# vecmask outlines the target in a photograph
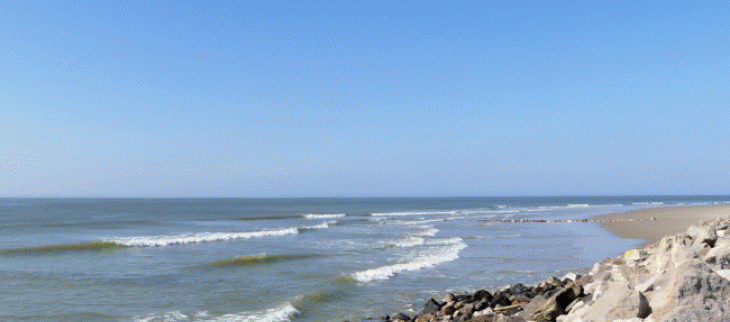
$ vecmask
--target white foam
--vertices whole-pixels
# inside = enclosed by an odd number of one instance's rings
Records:
[[[592,206],[589,204],[569,204],[565,207],[570,208],[586,208]]]
[[[302,218],[311,219],[326,219],[337,218],[341,218],[346,216],[346,214],[307,214],[302,216],[304,217]]]
[[[231,322],[285,322],[290,321],[300,315],[300,313],[292,304],[288,303],[280,307],[259,312],[247,313],[229,314],[217,317],[213,319],[202,321]]]
[[[459,258],[458,253],[467,246],[462,240],[456,244],[448,246],[435,247],[433,253],[416,259],[410,262],[386,266],[354,273],[352,277],[356,280],[364,283],[376,280],[386,280],[398,273],[408,271],[414,271],[435,266],[439,264],[455,260]]]
[[[236,239],[246,239],[275,236],[295,235],[299,233],[297,228],[289,228],[278,230],[269,230],[250,232],[243,232],[233,233],[229,232],[219,233],[209,233],[187,234],[171,236],[148,236],[121,238],[108,240],[121,246],[138,247],[154,247],[183,244],[231,240]]]
[[[404,248],[409,247],[413,247],[417,246],[422,245],[425,243],[425,239],[420,237],[409,237],[404,239],[403,239],[390,243],[391,246],[399,247]]]
[[[333,225],[337,223],[336,221],[330,221],[328,222],[324,222],[318,225],[302,227],[302,229],[323,229],[330,228],[330,225]]]
[[[436,235],[439,231],[440,230],[432,227],[424,227],[425,230],[422,231],[415,234],[413,235],[423,237],[428,236],[432,237]]]
[[[273,309],[264,310],[256,312],[243,312],[212,317],[207,311],[201,311],[192,316],[186,315],[179,311],[175,311],[163,313],[153,313],[143,317],[135,316],[131,321],[140,322],[174,322],[179,321],[202,322],[287,322],[299,316],[300,312],[290,303],[286,303],[283,305]]]
[[[372,216],[419,216],[428,215],[443,215],[456,214],[460,212],[458,211],[414,211],[412,212],[399,212],[377,213],[372,213]]]

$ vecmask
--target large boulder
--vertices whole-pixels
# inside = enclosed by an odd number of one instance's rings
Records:
[[[668,276],[665,285],[653,295],[651,305],[657,312],[652,316],[658,321],[730,321],[730,282],[714,271],[711,266],[699,259],[692,259],[679,264]]]
[[[698,227],[696,226],[690,226],[687,231],[687,234],[693,239],[693,244],[697,245],[703,243],[713,247],[718,238],[718,236],[715,229],[707,226]]]
[[[532,315],[531,319],[540,322],[555,321],[558,316],[566,313],[566,308],[576,299],[583,295],[583,288],[581,285],[573,283],[568,283],[565,287],[547,299],[540,309],[539,309]]]
[[[422,315],[433,313],[437,313],[440,309],[442,305],[436,301],[432,298],[425,303],[421,312]]]
[[[610,322],[618,319],[645,318],[651,313],[651,309],[645,296],[639,291],[630,289],[627,284],[610,282],[606,286],[601,295],[584,311],[583,318],[585,320],[597,322]]]

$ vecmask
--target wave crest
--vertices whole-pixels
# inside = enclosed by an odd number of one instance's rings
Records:
[[[346,214],[305,214],[307,215],[302,215],[303,218],[310,219],[324,219],[341,218],[346,216]]]
[[[414,271],[429,267],[435,266],[439,264],[455,260],[459,258],[458,253],[467,246],[462,240],[457,243],[446,247],[439,247],[437,251],[428,256],[419,258],[410,262],[386,266],[354,273],[352,276],[356,281],[365,283],[377,280],[386,280],[398,273],[408,271]]]
[[[206,233],[190,234],[171,236],[132,237],[126,238],[120,238],[107,241],[123,246],[132,247],[156,247],[172,245],[196,243],[240,239],[247,239],[274,236],[278,236],[295,235],[299,232],[297,228],[288,228],[279,230],[270,230],[251,232],[225,233]]]

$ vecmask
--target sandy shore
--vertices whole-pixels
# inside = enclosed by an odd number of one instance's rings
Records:
[[[618,236],[623,238],[642,239],[646,240],[647,245],[653,243],[665,236],[683,232],[691,225],[698,225],[703,222],[717,218],[726,217],[730,216],[730,205],[715,205],[711,206],[671,206],[624,213],[619,213],[600,216],[593,218],[601,221],[601,225],[610,230]]]

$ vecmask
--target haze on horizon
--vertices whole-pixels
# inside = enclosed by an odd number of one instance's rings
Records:
[[[16,1],[2,4],[0,20],[0,197],[254,197],[459,196],[730,194],[730,4],[725,1],[512,2],[315,2],[311,3],[215,1],[211,3],[147,1],[121,2]]]

